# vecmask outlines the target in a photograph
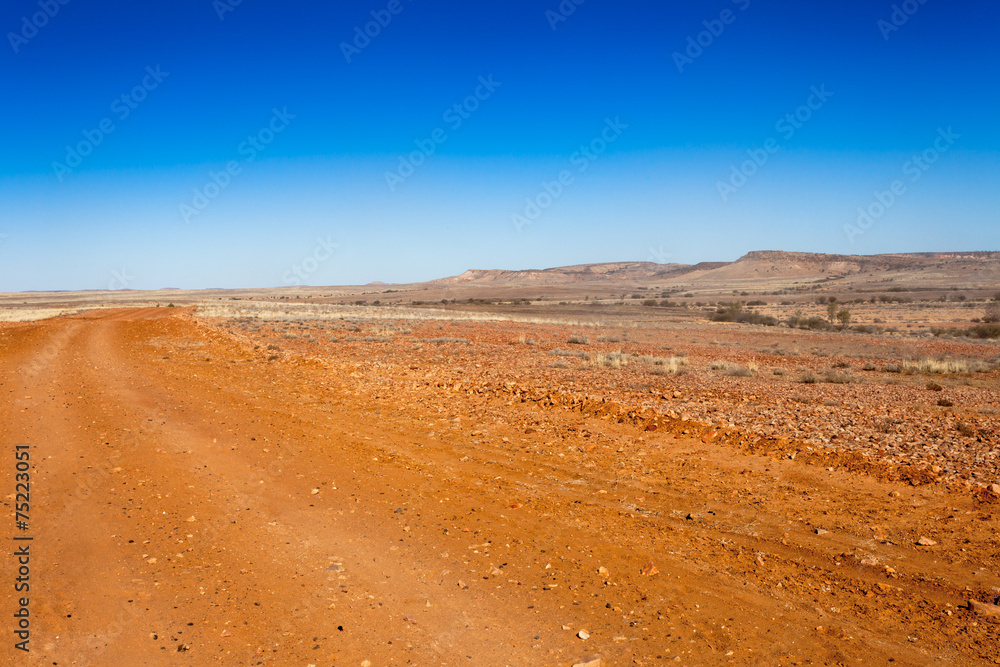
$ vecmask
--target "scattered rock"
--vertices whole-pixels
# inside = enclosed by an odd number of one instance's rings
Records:
[[[603,667],[603,661],[598,657],[586,657],[574,663],[572,667]]]
[[[916,543],[917,545],[924,546],[933,546],[937,544],[936,540],[922,536]]]
[[[995,623],[1000,623],[1000,606],[994,604],[984,603],[974,600],[969,600],[968,604],[969,609],[985,620]]]
[[[577,634],[577,635],[580,639],[585,640],[589,639],[590,635],[586,630],[580,630]]]

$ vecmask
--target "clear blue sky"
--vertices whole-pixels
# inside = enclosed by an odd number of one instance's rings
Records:
[[[95,288],[223,287],[416,281],[459,273],[468,268],[536,268],[584,262],[632,260],[680,261],[731,260],[754,248],[856,253],[1000,249],[1000,52],[996,36],[1000,6],[989,0],[891,2],[726,0],[686,3],[615,0],[356,1],[174,0],[170,2],[55,0],[8,0],[0,10],[3,149],[0,153],[0,291]]]

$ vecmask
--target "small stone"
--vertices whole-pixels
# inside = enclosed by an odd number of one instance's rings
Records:
[[[462,589],[468,589],[468,585],[462,580],[458,580],[457,585]]]
[[[974,600],[969,600],[968,605],[970,610],[987,620],[994,623],[1000,623],[1000,606],[992,604],[984,603]]]
[[[878,560],[871,558],[865,558],[861,560],[861,565],[866,566],[874,566],[878,565]]]
[[[318,488],[314,488],[313,490],[312,488],[311,494],[314,495],[318,494],[320,490]]]
[[[197,519],[193,516],[190,517],[185,520],[188,522],[195,522],[196,520]]]
[[[572,626],[564,625],[562,627],[563,630],[570,630]]]
[[[936,540],[921,536],[917,542],[918,545],[923,546],[933,546],[937,544]]]
[[[821,528],[817,528],[814,532],[818,535],[822,535],[830,533],[828,532],[830,531]]]
[[[366,659],[360,663],[362,667],[371,667],[372,662]]]
[[[998,484],[994,483],[994,484],[989,485],[988,490],[992,493],[996,495],[1000,495],[1000,484]]]
[[[609,575],[609,572],[607,568],[603,566],[602,566],[598,568],[598,573],[603,576],[605,576]]]
[[[589,639],[590,635],[586,630],[580,630],[577,634],[577,635],[580,639],[585,640]]]
[[[642,568],[641,573],[646,576],[652,576],[657,574],[658,570],[651,560]]]
[[[603,667],[603,661],[598,657],[586,657],[574,663],[572,667]]]

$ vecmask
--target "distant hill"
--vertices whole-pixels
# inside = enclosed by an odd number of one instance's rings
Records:
[[[750,282],[801,281],[828,279],[845,279],[850,282],[865,282],[879,274],[885,282],[894,274],[908,281],[946,282],[969,277],[1000,281],[1000,252],[911,253],[872,255],[847,255],[774,251],[751,251],[734,262],[703,262],[695,265],[646,262],[612,262],[526,270],[469,270],[457,276],[443,278],[430,283],[454,285],[509,286],[596,284],[620,283],[627,284],[737,284]]]
[[[651,262],[615,262],[609,263],[586,264],[537,270],[533,269],[516,271],[506,270],[469,270],[457,276],[442,279],[432,282],[455,283],[474,283],[498,285],[505,284],[530,285],[541,285],[625,281],[631,282],[647,280],[659,274],[687,267],[682,264],[659,264]]]

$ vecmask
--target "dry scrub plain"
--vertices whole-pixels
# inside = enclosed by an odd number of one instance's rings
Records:
[[[1000,663],[997,510],[1000,352],[993,343],[963,339],[809,331],[645,316],[613,321],[537,310],[514,321],[493,314],[359,307],[238,307],[102,310],[38,322],[0,323],[0,411],[8,443],[31,443],[34,462],[38,600],[34,618],[35,664],[254,665],[659,665],[903,665]],[[13,491],[12,468],[2,482]]]

